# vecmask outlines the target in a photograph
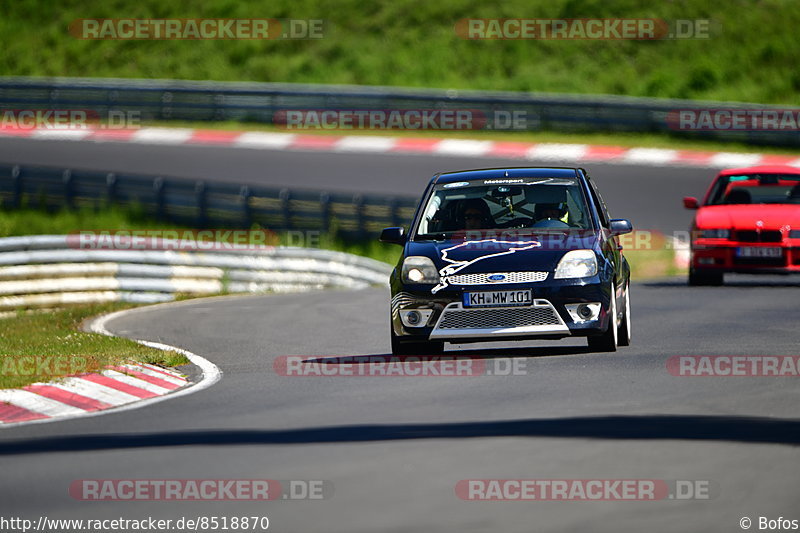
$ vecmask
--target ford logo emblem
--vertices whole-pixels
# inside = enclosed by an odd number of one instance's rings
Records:
[[[502,281],[506,279],[506,275],[502,274],[491,274],[493,275],[488,275],[487,278],[489,281],[496,282]]]

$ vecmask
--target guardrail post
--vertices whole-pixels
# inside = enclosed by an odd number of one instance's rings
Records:
[[[241,202],[242,208],[242,214],[243,224],[246,228],[250,228],[253,223],[252,214],[252,210],[250,204],[250,200],[251,194],[250,190],[248,186],[242,186],[239,194]]]
[[[20,166],[16,165],[17,166],[12,167],[11,173],[13,192],[13,197],[12,204],[14,208],[20,208],[22,204],[22,200],[23,180]]]
[[[113,173],[108,173],[106,176],[106,200],[108,205],[111,206],[115,205],[117,198],[117,193],[116,189],[117,185],[117,176]]]
[[[292,228],[291,218],[290,201],[290,193],[289,189],[285,188],[280,191],[279,196],[280,201],[283,220],[283,225],[285,230],[291,230]]]
[[[355,211],[356,215],[357,229],[358,237],[361,238],[365,237],[367,231],[366,224],[366,219],[364,211],[364,198],[359,194],[355,194],[352,201]]]
[[[396,198],[392,198],[389,204],[390,214],[391,226],[395,227],[399,227],[401,225],[400,221],[399,210],[399,203]]]
[[[67,208],[72,209],[74,208],[74,198],[73,183],[72,170],[67,169],[62,172],[64,203]]]
[[[330,195],[326,192],[321,192],[320,197],[321,225],[322,231],[328,233],[332,233],[331,218],[331,206]]]
[[[197,210],[196,224],[198,228],[205,228],[207,224],[207,206],[206,185],[204,181],[197,181],[195,184],[195,195]]]
[[[161,101],[160,118],[166,119],[168,120],[173,118],[172,113],[172,106],[173,96],[170,91],[164,91],[161,95]]]
[[[156,177],[153,181],[153,188],[155,197],[156,213],[156,220],[163,221],[165,215],[164,202],[165,204],[164,191],[164,180],[160,177]]]

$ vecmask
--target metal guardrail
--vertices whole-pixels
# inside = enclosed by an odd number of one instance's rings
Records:
[[[324,288],[361,288],[374,284],[386,284],[392,267],[378,261],[345,253],[316,249],[285,247],[272,247],[198,251],[173,251],[184,248],[181,241],[164,241],[165,250],[120,250],[74,249],[76,241],[64,235],[35,236],[0,238],[0,310],[24,307],[57,307],[74,303],[121,301],[152,303],[172,300],[179,293],[203,294],[278,291],[301,291]]]
[[[757,104],[591,95],[423,89],[360,86],[124,79],[0,77],[0,107],[7,109],[69,109],[90,110],[106,117],[110,110],[138,112],[143,120],[242,121],[272,123],[277,112],[300,109],[381,110],[421,109],[465,109],[482,111],[491,118],[497,112],[524,112],[526,128],[530,130],[659,132],[688,137],[785,146],[800,146],[800,137],[793,133],[771,131],[674,131],[666,120],[670,111],[681,109],[709,110],[722,108],[781,109],[775,106]]]
[[[378,234],[383,227],[409,224],[416,208],[417,199],[355,194],[332,193],[219,183],[133,174],[122,174],[49,167],[36,167],[0,164],[0,207],[7,209],[19,208],[25,205],[50,209],[65,208],[95,208],[106,205],[136,206],[156,220],[199,228],[226,227],[251,228],[254,224],[273,231],[309,231],[330,232],[348,237],[371,238]]]

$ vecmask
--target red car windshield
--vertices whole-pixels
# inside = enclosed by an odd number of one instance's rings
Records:
[[[742,175],[720,176],[714,184],[706,205],[745,204],[800,204],[800,175],[764,174],[751,174],[749,175]]]

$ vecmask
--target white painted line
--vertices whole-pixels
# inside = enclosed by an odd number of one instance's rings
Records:
[[[86,412],[82,409],[24,390],[18,389],[8,389],[4,390],[0,390],[0,402],[7,402],[13,405],[38,413],[53,417],[58,417],[71,415],[82,414]]]
[[[82,140],[93,134],[92,130],[86,129],[49,129],[37,128],[32,131],[30,136],[33,138],[45,140]]]
[[[102,402],[115,406],[122,405],[140,400],[140,398],[125,392],[120,391],[116,389],[77,377],[61,379],[55,382],[47,383],[47,385],[59,388],[68,392],[77,394]]]
[[[336,150],[344,151],[367,152],[382,152],[392,150],[396,144],[396,139],[391,137],[365,136],[345,136],[334,145]]]
[[[288,147],[294,140],[296,136],[293,134],[279,133],[247,132],[238,136],[231,145],[233,146],[247,148],[270,148],[275,149]]]
[[[527,151],[525,157],[529,159],[550,160],[579,160],[583,159],[588,151],[590,146],[583,144],[547,143],[541,143],[534,146]]]
[[[185,379],[182,374],[174,370],[159,366],[151,364],[145,363],[139,363],[139,366],[149,369],[157,373],[166,373],[180,379]]]
[[[166,394],[172,390],[151,383],[135,377],[114,370],[106,369],[100,373],[105,376],[120,382],[159,395]]]
[[[143,128],[133,133],[130,139],[131,142],[142,143],[165,144],[182,144],[190,140],[194,133],[194,130],[181,128]]]
[[[732,153],[720,152],[711,157],[709,161],[709,166],[720,167],[744,167],[758,164],[762,158],[762,154]]]
[[[494,144],[492,141],[465,140],[459,139],[447,139],[439,142],[434,146],[432,152],[443,155],[479,156],[483,156],[491,150]]]
[[[180,386],[186,385],[188,380],[156,371],[141,365],[123,364],[121,367],[153,377],[157,378],[172,384]]]
[[[649,148],[632,148],[625,153],[622,160],[628,163],[663,164],[677,161],[678,152],[676,150]]]

